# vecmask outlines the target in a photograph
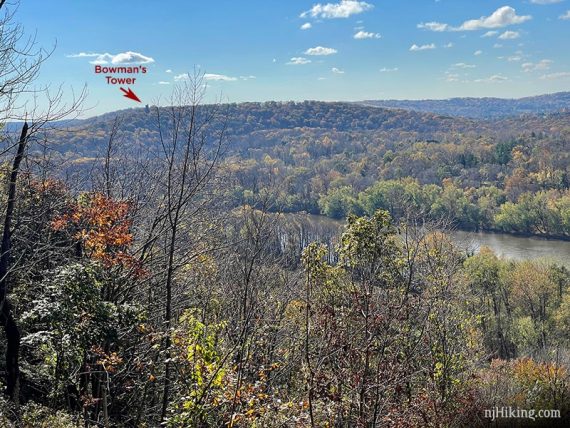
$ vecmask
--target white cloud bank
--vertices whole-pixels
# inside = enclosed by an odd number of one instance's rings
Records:
[[[436,45],[433,43],[429,44],[427,44],[421,45],[413,44],[410,48],[409,50],[412,51],[418,51],[431,50],[436,49]]]
[[[307,49],[304,53],[307,55],[316,56],[326,56],[330,55],[335,54],[339,51],[335,50],[337,49],[320,46],[319,46]]]
[[[371,10],[374,6],[363,1],[349,0],[342,0],[338,3],[329,3],[323,4],[319,3],[314,5],[310,10],[301,13],[300,17],[302,18],[313,17],[311,18],[332,19],[345,18]]]
[[[483,16],[477,19],[473,19],[465,21],[460,26],[455,27],[445,23],[433,22],[422,23],[418,24],[418,28],[426,29],[432,31],[438,32],[451,31],[472,31],[484,29],[495,29],[517,24],[521,24],[533,18],[531,15],[517,15],[516,10],[510,6],[504,6],[499,8],[489,16]]]
[[[206,72],[203,76],[204,80],[209,81],[234,81],[239,80],[235,77],[231,77],[226,75],[207,73]],[[190,77],[188,73],[185,73],[174,76],[174,80],[177,81],[185,81],[190,79]]]
[[[137,52],[129,51],[116,54],[104,53],[88,53],[82,52],[75,54],[67,55],[68,58],[95,58],[89,63],[97,65],[107,64],[124,65],[129,65],[153,63],[155,62],[153,58],[149,57]]]
[[[368,32],[361,30],[354,34],[353,38],[358,40],[367,39],[380,39],[381,37],[382,36],[378,33]]]
[[[302,65],[306,64],[311,63],[311,60],[303,57],[292,57],[289,62],[286,63],[289,65]]]

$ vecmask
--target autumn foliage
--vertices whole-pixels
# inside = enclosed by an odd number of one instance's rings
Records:
[[[128,202],[114,200],[100,193],[83,194],[79,200],[71,205],[69,212],[54,219],[52,223],[52,228],[57,231],[70,231],[74,239],[81,243],[83,251],[90,258],[100,261],[107,267],[120,265],[124,267],[134,267],[136,263],[132,256],[128,254],[128,249],[133,241],[133,236],[131,232],[132,221],[129,217],[131,208]]]

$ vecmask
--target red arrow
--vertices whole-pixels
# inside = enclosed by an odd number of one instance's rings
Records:
[[[128,87],[128,91],[121,87],[120,90],[125,94],[124,97],[126,97],[135,101],[140,102],[142,101],[136,96],[136,94],[129,88]]]

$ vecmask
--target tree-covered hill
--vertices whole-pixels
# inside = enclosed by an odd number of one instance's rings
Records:
[[[348,103],[307,101],[303,102],[276,102],[229,104],[202,107],[203,114],[209,114],[216,108],[216,114],[224,119],[226,138],[233,143],[231,149],[240,149],[258,145],[260,139],[271,145],[275,143],[271,137],[274,133],[293,137],[311,134],[342,133],[374,135],[383,135],[393,140],[412,139],[436,141],[455,138],[459,135],[516,135],[527,132],[559,132],[568,127],[570,112],[545,113],[534,116],[530,114],[493,120],[478,120],[431,113],[374,107]],[[120,132],[126,144],[154,145],[158,137],[157,111],[164,116],[168,108],[147,107],[118,111],[87,119],[63,124],[63,131],[54,136],[57,149],[69,156],[88,157],[95,155],[106,142],[108,131],[117,117],[121,119]]]
[[[226,200],[235,206],[251,203],[266,194],[273,211],[320,213],[340,219],[350,213],[371,214],[378,208],[387,209],[397,219],[413,213],[431,219],[449,218],[458,227],[470,230],[495,230],[563,237],[570,236],[570,159],[568,152],[570,136],[570,112],[529,114],[490,120],[481,120],[444,116],[428,113],[380,108],[347,103],[305,102],[269,102],[202,106],[197,113],[201,116],[216,115],[218,126],[207,129],[206,134],[224,132],[224,167],[232,177],[232,185],[226,187]],[[169,127],[169,108],[150,107],[120,111],[73,123],[59,131],[48,131],[53,151],[75,171],[88,171],[101,160],[115,126],[115,149],[120,149],[126,166],[137,155],[154,158],[161,156],[160,130]]]
[[[378,107],[402,109],[423,112],[429,112],[444,115],[483,119],[516,116],[523,114],[549,113],[561,111],[567,111],[570,107],[570,92],[560,92],[558,93],[513,99],[494,98],[490,97],[482,98],[456,98],[436,100],[370,100],[364,101],[360,104]]]

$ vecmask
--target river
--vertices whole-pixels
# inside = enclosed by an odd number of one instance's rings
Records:
[[[507,259],[520,260],[537,259],[542,258],[549,259],[570,268],[570,241],[553,240],[536,237],[524,237],[498,233],[454,231],[451,234],[455,242],[462,247],[476,252],[481,246],[486,246],[493,250],[497,255]]]
[[[483,246],[489,247],[500,257],[513,260],[547,259],[570,268],[570,241],[548,239],[537,237],[528,237],[497,233],[481,232],[452,231],[450,234],[457,245],[470,253],[476,252]],[[286,218],[310,225],[312,230],[318,230],[318,235],[325,236],[330,236],[340,229],[344,222],[317,215],[299,214],[285,214]]]

